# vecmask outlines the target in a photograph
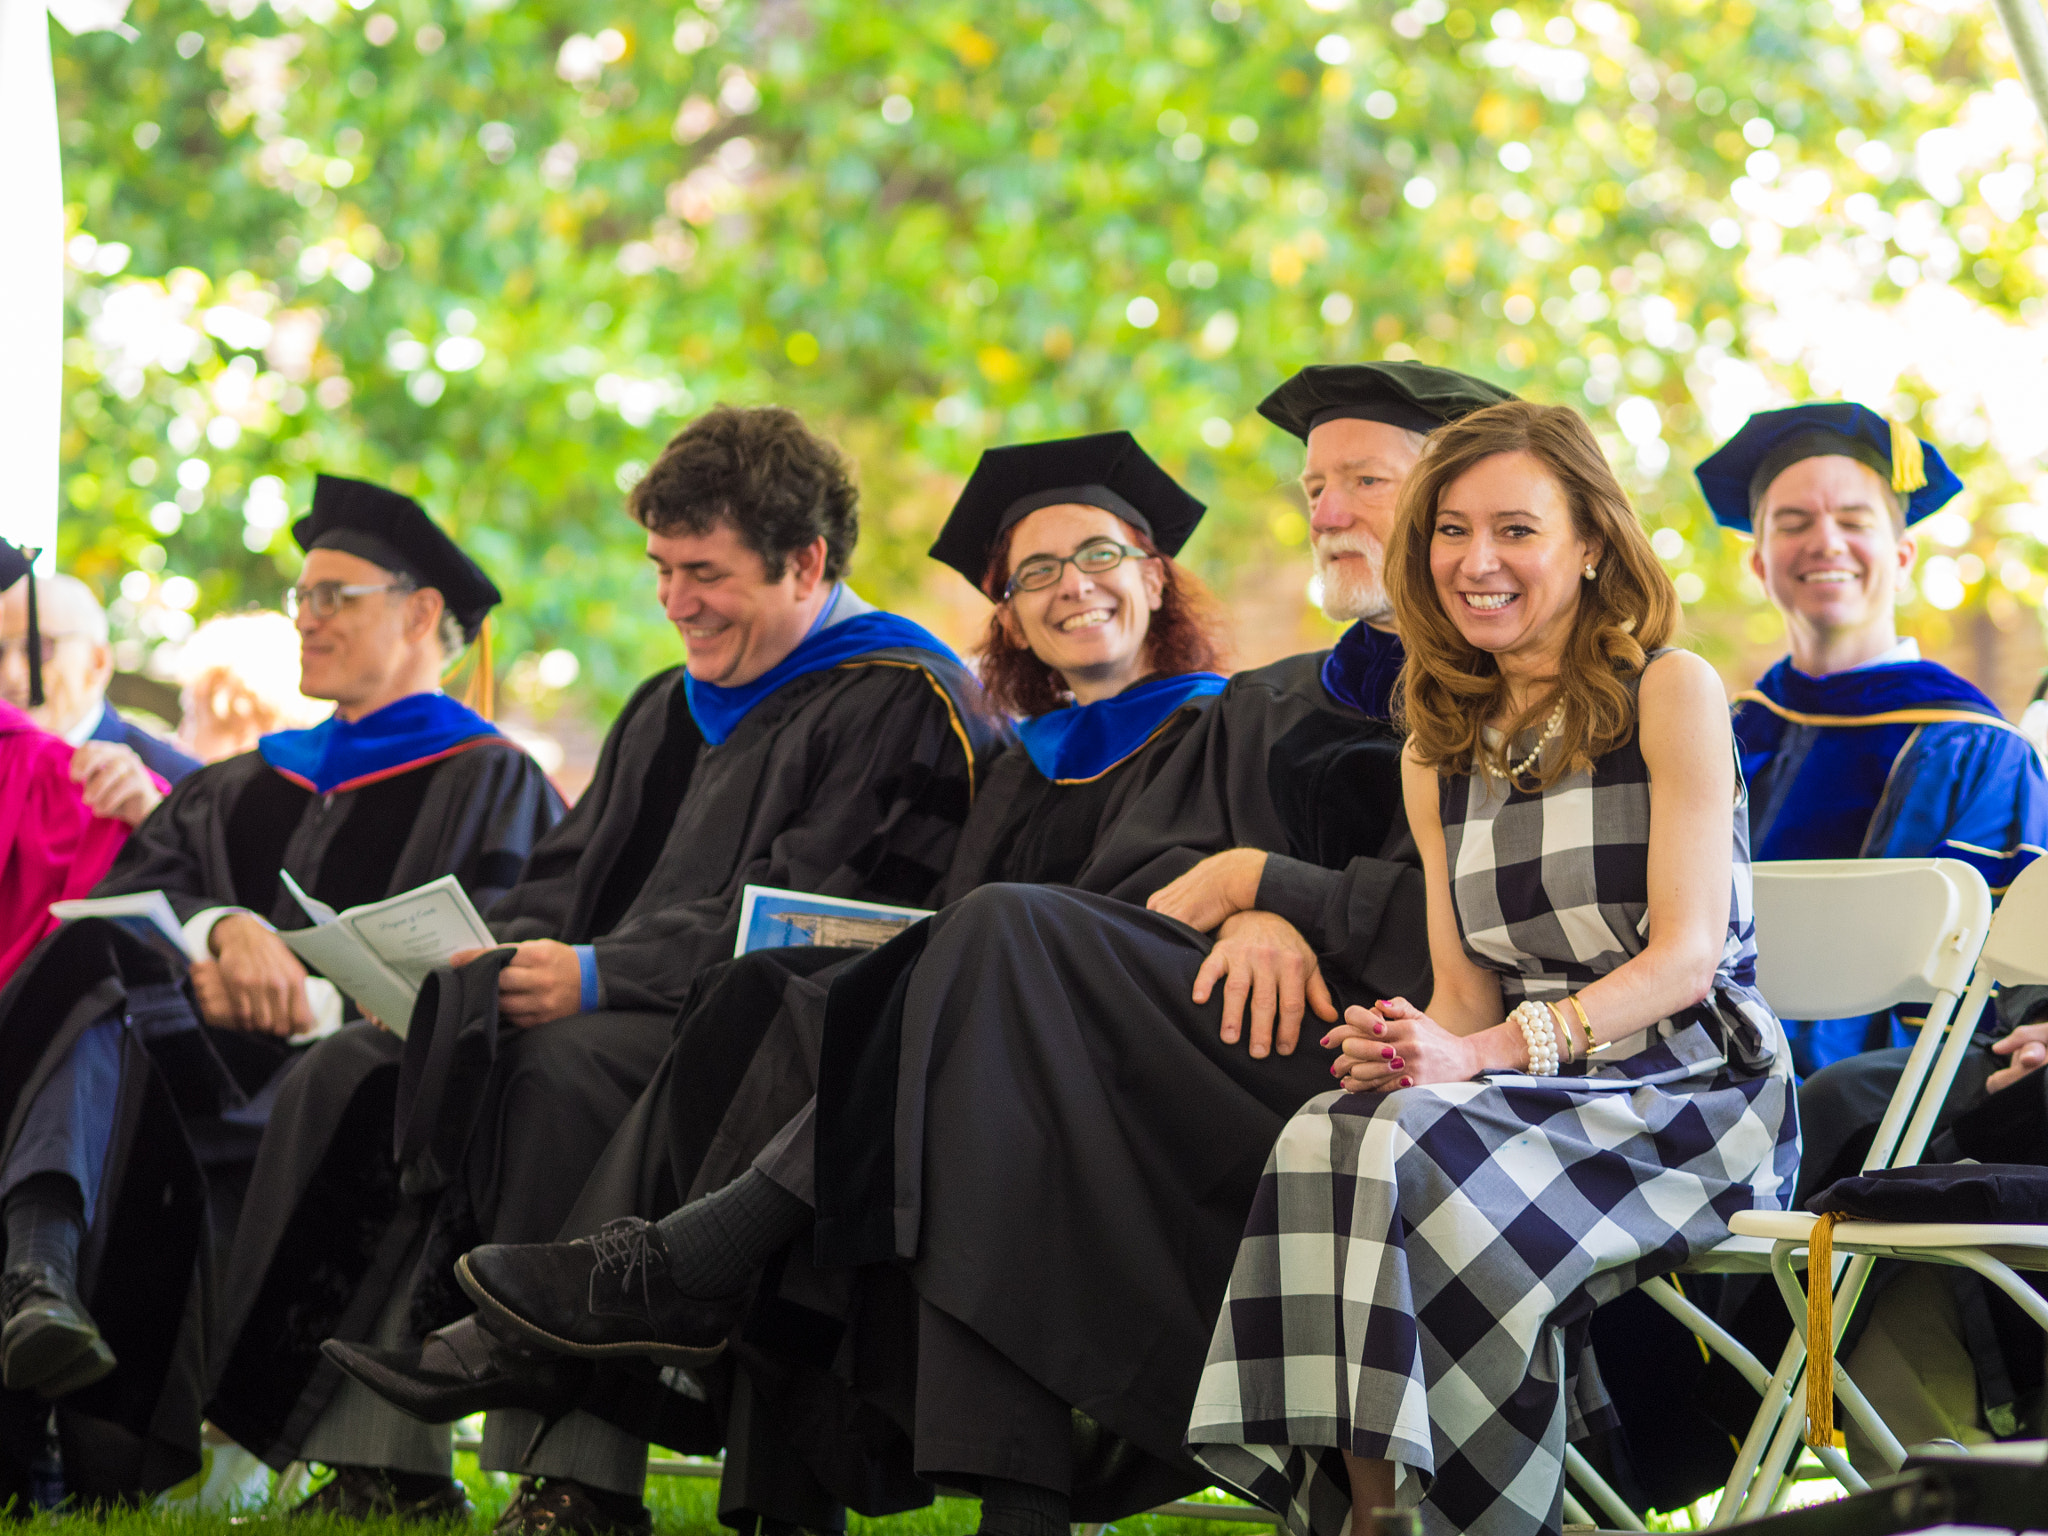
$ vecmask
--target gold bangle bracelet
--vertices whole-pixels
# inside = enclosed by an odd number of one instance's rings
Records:
[[[1578,1015],[1585,1036],[1586,1054],[1589,1057],[1599,1049],[1595,1039],[1593,1028],[1582,1004],[1575,995],[1567,995],[1566,1000]]]
[[[1546,1002],[1543,1006],[1551,1018],[1553,1032],[1561,1042],[1560,1060],[1567,1064],[1575,1059],[1572,1053],[1573,1039],[1569,1018],[1556,1003]]]

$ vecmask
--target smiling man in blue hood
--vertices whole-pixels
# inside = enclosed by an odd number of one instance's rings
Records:
[[[1735,729],[1751,794],[1750,823],[1756,859],[1949,857],[1972,863],[1998,893],[2048,844],[2048,780],[2031,745],[1979,689],[1947,668],[1922,658],[1914,641],[1897,634],[1894,606],[1917,553],[1912,528],[1958,495],[1963,486],[1933,445],[1858,403],[1824,401],[1756,414],[1696,472],[1717,522],[1754,537],[1749,564],[1785,620],[1790,654],[1735,700]],[[1906,1043],[1887,1016],[1786,1024],[1802,1076],[1864,1050]]]
[[[196,1470],[213,1244],[226,1238],[278,1080],[303,1057],[292,1040],[351,1011],[330,984],[309,974],[275,933],[310,921],[282,881],[286,872],[314,898],[341,909],[454,874],[479,908],[503,893],[563,808],[538,765],[487,721],[438,691],[443,671],[477,634],[500,593],[483,571],[409,497],[360,481],[322,475],[295,535],[307,558],[288,600],[302,640],[302,690],[336,702],[334,717],[314,729],[267,735],[256,750],[191,772],[137,830],[95,895],[163,892],[197,962],[169,961],[102,921],[73,922],[46,939],[0,999],[0,1122],[13,1130],[0,1158],[7,1236],[0,1410],[42,1420],[55,1402],[71,1492],[83,1499],[152,1493]]]

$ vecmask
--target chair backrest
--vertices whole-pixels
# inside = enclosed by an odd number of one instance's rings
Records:
[[[1779,1017],[1794,1019],[1842,1018],[1874,1013],[1898,1004],[1953,1000],[1965,990],[1992,925],[1992,897],[1982,875],[1968,863],[1950,859],[1767,861],[1753,865],[1759,989]],[[2048,915],[2048,884],[2038,900]],[[2036,955],[2035,964],[2048,966],[2048,955]]]
[[[2048,859],[2038,858],[2021,871],[2002,897],[1984,948],[1982,962],[1999,985],[2048,985]]]

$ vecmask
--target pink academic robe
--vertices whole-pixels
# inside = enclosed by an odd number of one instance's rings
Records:
[[[4,985],[27,955],[57,923],[47,911],[51,902],[85,895],[102,879],[130,833],[126,823],[93,815],[69,775],[74,748],[64,740],[41,730],[20,709],[0,700],[0,985]]]

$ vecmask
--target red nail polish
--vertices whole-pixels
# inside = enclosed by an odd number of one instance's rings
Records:
[[[1403,1077],[1401,1080],[1401,1086],[1406,1087],[1415,1085],[1411,1077]]]

